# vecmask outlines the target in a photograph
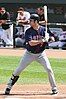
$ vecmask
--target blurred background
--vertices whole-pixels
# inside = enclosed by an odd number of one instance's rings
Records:
[[[63,40],[62,41],[62,42],[66,42],[66,1],[64,0],[59,1],[61,0],[28,0],[30,1],[23,0],[17,1],[19,0],[8,1],[10,0],[3,1],[5,0],[0,0],[0,7],[4,7],[10,14],[10,23],[8,24],[12,24],[12,30],[10,31],[14,32],[12,34],[13,43],[12,46],[13,48],[18,47],[24,47],[23,42],[24,44],[25,39],[24,41],[24,33],[22,34],[20,34],[19,29],[20,31],[20,27],[16,26],[16,22],[17,10],[19,7],[22,7],[27,11],[31,13],[29,14],[36,13],[36,9],[39,7],[44,7],[42,6],[47,5],[48,23],[48,27],[49,31],[47,32],[51,32],[54,36],[55,41],[53,45],[52,42],[49,42],[52,44],[48,44],[47,48],[57,48],[66,49],[66,43],[65,43],[60,46],[58,46],[58,42],[56,44],[55,42],[57,41]],[[2,28],[0,26],[0,33],[2,32]],[[7,43],[6,45],[4,44],[5,49],[6,47]],[[0,45],[2,45],[1,43],[3,42],[1,42]],[[19,39],[14,39],[17,38]]]

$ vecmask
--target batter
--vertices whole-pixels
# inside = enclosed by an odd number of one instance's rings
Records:
[[[39,16],[36,14],[31,14],[30,19],[30,26],[31,26],[30,28],[26,30],[25,35],[26,52],[22,58],[19,65],[15,71],[13,73],[8,83],[6,88],[5,93],[7,95],[9,94],[12,87],[18,79],[20,74],[31,62],[36,61],[40,63],[45,69],[47,72],[49,80],[51,86],[52,94],[57,94],[58,90],[57,92],[57,89],[54,76],[50,63],[46,55],[45,50],[44,52],[47,42],[48,39],[45,37],[45,29],[44,27],[39,25]]]

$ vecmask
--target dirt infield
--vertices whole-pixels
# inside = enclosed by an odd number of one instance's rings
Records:
[[[19,48],[21,49],[15,48],[16,49],[11,48],[9,49],[0,49],[0,55],[5,56],[3,55],[8,56],[22,56],[24,54],[25,50],[26,49]],[[45,50],[48,57],[51,58],[65,58],[66,60],[66,50],[60,50],[62,49],[56,50],[51,49],[47,49]]]
[[[26,85],[28,84],[20,85],[15,84],[15,85],[12,90],[10,95],[3,95],[5,87],[5,84],[1,84],[0,87],[0,99],[66,99],[66,85],[57,84],[59,92],[57,95],[51,95],[51,89],[49,83],[48,85],[44,84],[32,84]],[[5,56],[3,55],[8,56],[8,55],[11,56],[22,56],[24,54],[25,50],[21,49],[0,49],[0,55]],[[66,60],[66,50],[58,50],[48,49],[47,48],[46,53],[49,58],[65,58]]]
[[[1,88],[0,93],[0,99],[66,99],[66,93],[65,88],[66,90],[66,85],[58,85],[58,87],[59,93],[56,95],[51,95],[50,85],[47,85],[43,84],[45,85],[41,84],[37,84],[23,85],[18,85],[14,84],[16,85],[12,88],[11,93],[11,94],[7,96],[8,95],[3,95],[4,91],[3,90],[5,87],[5,85],[0,85],[0,90]]]

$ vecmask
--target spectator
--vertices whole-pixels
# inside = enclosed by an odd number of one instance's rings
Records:
[[[44,11],[43,7],[39,7],[39,9],[38,7],[36,11],[40,18],[40,21],[44,21],[45,20],[44,17]]]
[[[54,33],[51,32],[49,28],[48,27],[48,31],[47,31],[49,34],[49,42],[54,42],[55,41],[55,37]]]
[[[9,12],[6,11],[4,7],[1,7],[0,10],[0,26],[2,26],[3,32],[4,33],[3,38],[6,43],[6,44],[11,45],[13,45],[13,35],[12,35],[13,33],[13,29],[12,24],[11,26],[8,22],[10,21],[10,16]]]
[[[16,46],[19,46],[21,44],[21,47],[24,46],[24,42],[25,42],[25,32],[31,26],[29,25],[30,13],[24,10],[24,8],[23,7],[19,7],[17,12],[16,22],[17,24],[16,24],[17,26],[16,26],[16,31],[19,31],[16,33],[17,37],[15,37],[15,44],[16,44]],[[20,44],[16,42],[21,42]],[[22,43],[22,44],[21,43]]]
[[[40,8],[37,8],[36,12],[39,16],[40,18],[40,22],[38,23],[42,24],[43,23],[44,25],[45,21],[44,12],[44,8],[42,7],[38,7]]]
[[[0,23],[4,29],[10,28],[9,27],[9,25],[6,25],[6,23],[9,19],[10,21],[10,14],[7,12],[6,11],[4,7],[1,7],[0,10]]]
[[[17,19],[18,23],[20,23],[27,24],[30,17],[30,13],[26,11],[24,11],[24,8],[20,7],[17,12],[18,12]]]
[[[17,15],[16,22],[17,20],[17,25],[21,25],[24,26],[24,31],[26,31],[26,30],[29,26],[28,22],[29,24],[30,14],[30,13],[26,11],[25,11],[23,7],[19,7],[18,11],[17,12],[18,14]]]
[[[57,48],[61,48],[61,50],[66,43],[66,32],[64,30],[63,32],[59,34],[59,40],[58,41],[49,43],[49,47]]]
[[[42,7],[38,7],[40,8],[37,8],[36,12],[39,16],[40,18],[40,22],[38,22],[44,26],[46,23],[44,15],[44,8]],[[49,34],[49,40],[50,42],[54,42],[55,40],[54,34],[50,32],[52,31],[49,30],[49,27],[47,31]]]

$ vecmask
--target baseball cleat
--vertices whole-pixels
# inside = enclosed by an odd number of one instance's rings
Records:
[[[58,92],[57,89],[53,89],[55,90],[52,90],[52,95],[55,94],[59,93]]]
[[[10,89],[8,88],[6,88],[5,93],[5,95],[9,95],[10,93]]]

